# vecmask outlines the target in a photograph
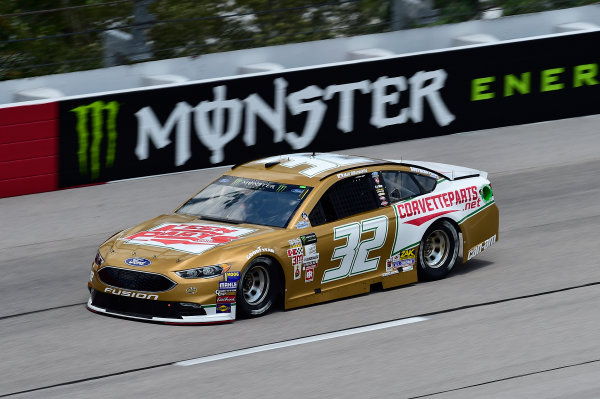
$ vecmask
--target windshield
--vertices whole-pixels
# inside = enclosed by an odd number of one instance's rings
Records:
[[[279,227],[286,227],[291,217],[313,187],[302,186],[224,175],[215,182],[211,184],[179,208],[176,212],[182,214],[190,214],[203,219],[234,223],[246,223]]]

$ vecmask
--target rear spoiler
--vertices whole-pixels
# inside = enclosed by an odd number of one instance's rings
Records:
[[[404,160],[396,160],[386,159],[386,161],[413,166],[420,167],[427,170],[434,171],[439,174],[442,175],[449,180],[457,180],[480,176],[487,179],[488,173],[483,171],[464,167],[440,163],[420,161]]]

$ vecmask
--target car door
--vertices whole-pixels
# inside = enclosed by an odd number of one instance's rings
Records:
[[[293,294],[288,298],[293,301],[312,294],[312,299],[302,300],[303,304],[333,299],[368,291],[371,284],[381,281],[394,239],[395,217],[391,208],[383,185],[379,178],[379,172],[363,172],[357,176],[347,173],[329,177],[334,180],[307,214],[311,227],[299,230],[301,239],[296,244],[297,250],[292,250],[293,257],[298,250],[303,256],[302,271],[297,265],[293,285]]]

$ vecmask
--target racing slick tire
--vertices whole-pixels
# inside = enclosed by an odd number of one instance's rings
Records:
[[[458,255],[458,234],[454,226],[448,221],[444,220],[433,224],[425,233],[420,243],[418,257],[418,269],[419,277],[426,280],[435,280],[443,278],[448,274],[457,261]]]
[[[236,303],[236,311],[243,317],[255,317],[260,316],[267,312],[274,305],[280,291],[281,282],[276,263],[271,259],[267,257],[258,257],[252,261],[248,267],[244,270],[238,283]]]

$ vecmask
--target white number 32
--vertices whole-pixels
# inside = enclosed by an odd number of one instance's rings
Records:
[[[387,216],[379,216],[374,218],[364,220],[359,223],[355,222],[340,226],[334,228],[334,240],[338,240],[346,238],[346,244],[335,248],[333,252],[331,260],[341,259],[340,265],[335,268],[327,269],[323,274],[322,283],[324,283],[367,272],[372,271],[377,269],[380,257],[368,259],[370,251],[381,248],[384,244],[387,236],[388,220]],[[374,231],[373,237],[360,242],[361,234],[369,231]]]

